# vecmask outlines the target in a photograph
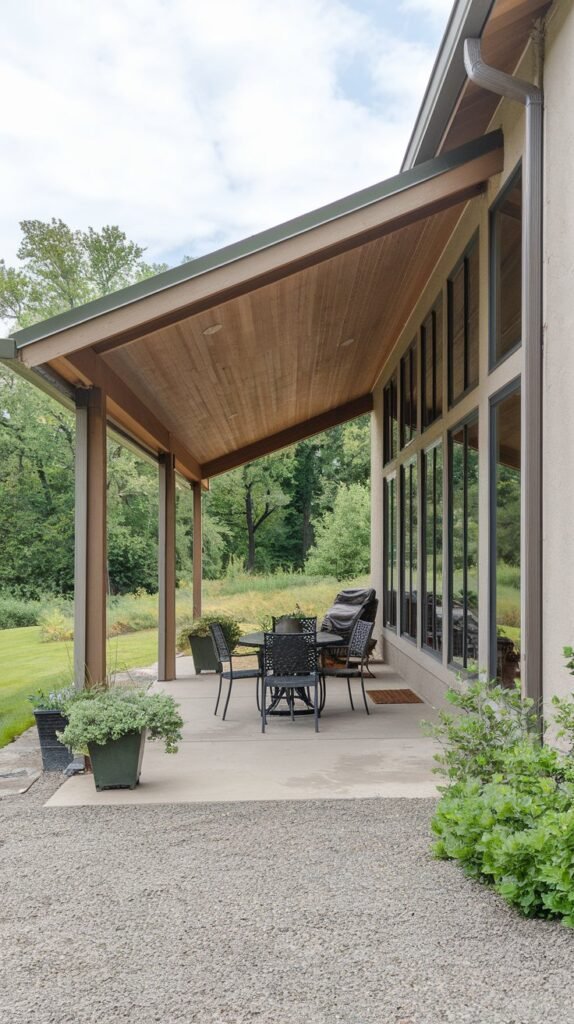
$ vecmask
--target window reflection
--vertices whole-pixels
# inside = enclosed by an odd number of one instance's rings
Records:
[[[407,445],[417,435],[417,348],[415,340],[401,360],[401,447]]]
[[[442,296],[439,296],[433,308],[425,320],[421,328],[422,389],[422,407],[423,429],[429,426],[442,415],[442,410]]]
[[[491,299],[493,304],[492,327],[494,338],[494,362],[498,362],[521,342],[522,260],[522,177],[519,171],[491,214],[491,248],[492,286]]]
[[[402,597],[401,620],[401,629],[404,634],[416,640],[417,632],[417,579],[418,557],[418,504],[417,463],[415,458],[402,467],[401,473],[402,487],[402,506],[401,525],[402,549],[402,568],[401,593]]]
[[[385,626],[396,627],[397,621],[397,599],[398,565],[396,537],[396,504],[397,500],[396,487],[396,478],[392,477],[385,480],[384,489],[384,616]]]
[[[448,280],[448,328],[449,402],[453,404],[461,398],[464,393],[478,383],[479,361],[479,281],[478,242],[475,240]]]
[[[512,687],[520,673],[521,614],[520,577],[521,510],[520,505],[521,477],[520,463],[521,455],[521,401],[520,390],[516,390],[493,407],[493,426],[495,446],[495,462],[492,468],[495,488],[494,559],[495,578],[494,595],[494,634],[496,641],[493,670],[498,680],[507,687]]]
[[[475,417],[450,435],[450,469],[451,491],[450,517],[451,556],[450,579],[450,659],[465,668],[476,669],[478,656],[478,502],[479,477],[478,454],[479,443],[478,432],[478,418]]]
[[[394,459],[397,455],[398,445],[397,384],[397,376],[395,372],[391,378],[385,388],[383,393],[384,407],[384,433],[383,446],[384,464],[386,464]]]
[[[437,652],[442,651],[442,529],[443,523],[442,508],[443,462],[442,445],[440,443],[424,453],[423,466],[424,508],[423,529],[423,549],[424,553],[423,566],[423,645]]]

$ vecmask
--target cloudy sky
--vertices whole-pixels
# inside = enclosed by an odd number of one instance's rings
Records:
[[[98,0],[97,5],[70,0],[18,0],[4,6],[0,39],[0,82],[2,98],[0,184],[0,257],[15,262],[20,219],[60,217],[75,228],[116,223],[147,249],[147,258],[175,264],[186,254],[194,257],[397,173],[453,0]]]

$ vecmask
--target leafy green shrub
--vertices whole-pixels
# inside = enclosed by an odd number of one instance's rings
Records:
[[[74,627],[73,620],[57,608],[52,608],[45,611],[40,615],[39,624],[41,629],[40,636],[42,642],[63,641],[72,641],[74,634]]]
[[[349,486],[341,486],[337,492],[332,510],[325,513],[316,526],[316,540],[309,552],[304,570],[310,575],[333,576],[338,580],[344,580],[369,571],[370,561],[370,491],[368,486],[356,483]]]
[[[436,739],[442,748],[441,753],[435,755],[436,770],[452,783],[473,779],[486,783],[501,770],[505,754],[509,748],[524,740],[538,744],[538,724],[534,702],[529,699],[522,699],[519,688],[510,690],[495,683],[478,679],[469,683],[461,682],[447,691],[446,698],[457,710],[456,714],[440,711],[437,724],[424,723],[426,733]]]
[[[211,637],[210,624],[217,623],[221,625],[227,644],[232,652],[243,632],[237,619],[228,615],[214,612],[205,614],[200,618],[187,624],[178,634],[177,647],[180,651],[189,650],[189,636]]]
[[[150,739],[164,739],[166,753],[176,753],[184,722],[173,698],[165,694],[149,694],[143,690],[118,687],[99,692],[95,696],[89,691],[85,691],[87,699],[79,699],[67,707],[69,721],[65,730],[57,735],[61,743],[77,752],[88,753],[88,744],[103,745],[130,733],[146,730]]]
[[[0,598],[0,629],[20,628],[37,625],[42,611],[42,603],[38,601],[31,601],[9,595],[2,595]]]

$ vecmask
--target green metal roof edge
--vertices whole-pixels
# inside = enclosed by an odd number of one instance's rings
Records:
[[[18,349],[42,339],[180,284],[336,220],[414,186],[429,180],[499,147],[502,141],[502,131],[496,130],[450,151],[348,196],[208,254],[38,323],[13,333]]]

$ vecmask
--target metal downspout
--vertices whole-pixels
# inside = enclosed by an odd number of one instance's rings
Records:
[[[466,39],[464,45],[464,61],[468,78],[480,87],[522,104],[525,108],[525,147],[523,165],[524,208],[523,217],[522,264],[522,339],[523,361],[521,414],[522,458],[522,528],[521,551],[522,573],[522,669],[523,693],[540,703],[542,699],[542,392],[543,352],[542,327],[542,146],[543,92],[538,87],[487,65],[482,59],[480,39]]]

